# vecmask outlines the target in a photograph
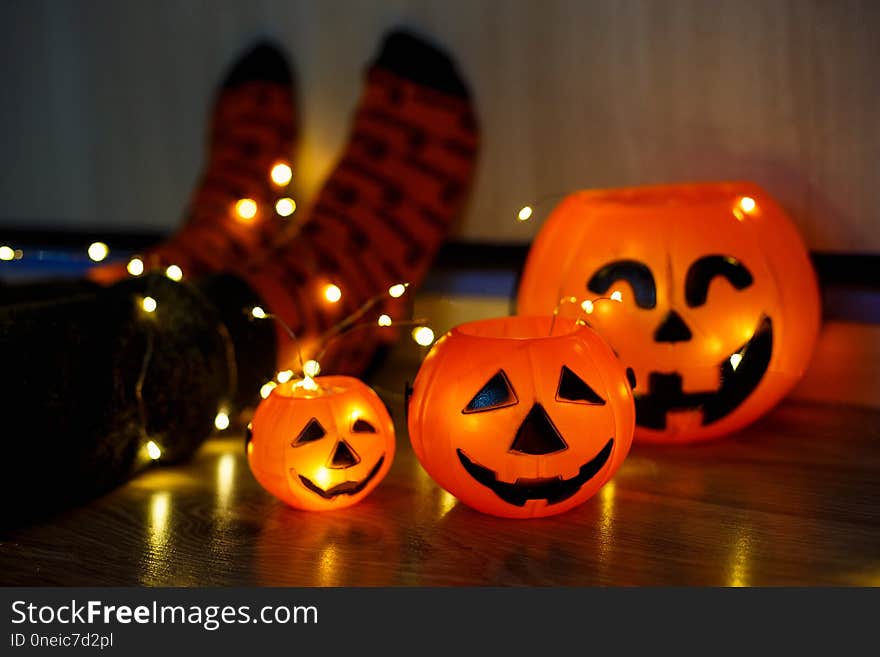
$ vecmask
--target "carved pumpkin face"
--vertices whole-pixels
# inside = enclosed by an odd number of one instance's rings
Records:
[[[265,489],[291,506],[309,510],[339,509],[357,503],[372,491],[388,471],[394,456],[395,444],[393,424],[383,403],[371,389],[359,380],[343,376],[325,376],[314,379],[318,390],[309,390],[292,381],[278,386],[255,410],[247,450],[249,465],[255,477]]]
[[[413,385],[408,418],[410,437],[417,457],[433,480],[469,506],[494,515],[519,518],[553,515],[577,506],[593,495],[617,470],[630,448],[634,423],[632,395],[622,366],[606,343],[593,330],[559,318],[550,337],[551,317],[509,317],[474,322],[458,326],[436,343],[425,360]]]
[[[521,313],[550,312],[562,295],[593,296],[620,292],[623,304],[597,303],[586,320],[604,336],[635,375],[636,439],[657,442],[683,442],[713,438],[745,426],[774,405],[800,377],[809,360],[818,331],[819,303],[815,277],[802,241],[780,207],[760,188],[747,182],[580,192],[567,197],[551,215],[530,252],[519,293],[518,308]]]

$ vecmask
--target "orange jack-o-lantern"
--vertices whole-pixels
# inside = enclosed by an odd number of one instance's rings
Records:
[[[416,455],[430,476],[440,485],[470,507],[494,515],[519,518],[553,515],[570,509],[591,497],[616,472],[631,446],[634,424],[633,398],[624,370],[608,345],[593,330],[567,319],[544,317],[510,317],[472,322],[456,327],[437,342],[424,361],[415,380],[408,408],[409,433]]]
[[[357,503],[371,492],[387,473],[394,457],[395,439],[393,424],[384,405],[373,390],[357,379],[344,376],[324,376],[281,384],[257,407],[251,425],[247,447],[249,465],[255,477],[264,488],[291,506],[309,510],[339,509]]]
[[[686,442],[714,438],[745,426],[767,411],[788,392],[806,368],[819,330],[819,301],[817,283],[803,242],[779,205],[758,186],[748,183],[713,183],[580,192],[568,196],[552,213],[531,248],[519,291],[518,311],[525,314],[551,311],[561,296],[604,295],[619,291],[623,304],[597,303],[587,319],[609,342],[625,364],[635,372],[636,440],[659,442]]]

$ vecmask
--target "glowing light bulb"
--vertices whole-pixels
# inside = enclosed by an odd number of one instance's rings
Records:
[[[230,426],[230,419],[227,412],[220,410],[215,417],[214,425],[216,429],[222,431],[226,429]]]
[[[405,292],[408,285],[400,283],[394,285],[389,288],[388,293],[392,298],[398,298],[402,296]]]
[[[254,306],[251,313],[254,318],[262,319],[266,317],[266,314],[263,308],[259,306]]]
[[[749,197],[742,197],[739,202],[739,205],[742,210],[747,213],[750,213],[754,211],[756,207],[756,202],[753,198]]]
[[[257,202],[249,198],[244,198],[237,201],[235,205],[235,210],[236,214],[240,220],[247,222],[253,219],[257,213]]]
[[[531,206],[526,205],[519,210],[517,217],[519,221],[527,221],[533,214],[533,210]]]
[[[148,313],[152,313],[156,311],[157,307],[157,302],[152,296],[147,296],[142,299],[141,305],[144,311]]]
[[[323,291],[323,294],[326,300],[331,303],[336,303],[341,299],[342,293],[339,287],[332,283],[327,285],[326,285]]]
[[[144,264],[142,260],[137,257],[133,257],[128,263],[126,268],[129,274],[133,276],[140,276],[144,271]]]
[[[426,326],[415,327],[412,333],[412,336],[415,342],[421,346],[425,347],[431,345],[434,340],[434,333],[432,329]]]
[[[147,453],[152,460],[157,460],[161,457],[162,453],[161,448],[153,441],[151,440],[146,443],[146,447]]]
[[[269,381],[262,386],[260,390],[260,395],[262,399],[268,398],[272,391],[278,385],[273,381]]]
[[[88,248],[87,252],[90,259],[95,262],[100,262],[104,260],[109,253],[109,248],[104,242],[93,242]]]
[[[293,376],[293,371],[289,369],[287,370],[279,371],[276,376],[277,381],[280,383],[285,383],[291,380]]]
[[[390,316],[386,314],[381,314],[378,319],[378,325],[385,327],[392,325],[392,320]]]
[[[183,271],[179,266],[171,264],[166,270],[166,276],[173,281],[178,282],[183,279]]]
[[[292,180],[292,171],[289,165],[280,161],[272,167],[270,174],[271,179],[276,185],[281,186],[287,185]]]
[[[613,291],[611,295],[610,294],[610,299],[617,302],[622,302],[622,293],[619,291]]]
[[[591,314],[594,309],[594,305],[592,300],[584,300],[581,305],[582,310],[587,314]]]
[[[306,375],[302,380],[298,381],[295,385],[296,388],[300,388],[309,391],[316,391],[320,389],[316,382],[310,376]]]
[[[331,472],[325,467],[321,466],[317,471],[315,477],[320,486],[325,487],[329,484],[331,477]]]
[[[303,373],[308,377],[314,377],[318,376],[321,370],[320,365],[317,361],[313,360],[307,360],[303,365]]]
[[[287,217],[293,214],[296,209],[296,204],[294,200],[288,197],[287,197],[276,200],[275,209],[277,214],[282,217]]]
[[[16,255],[15,250],[7,245],[2,245],[0,248],[0,260],[5,261],[10,261],[14,259]]]
[[[739,365],[743,358],[742,354],[738,353],[733,353],[730,357],[729,361],[733,370],[735,371]]]

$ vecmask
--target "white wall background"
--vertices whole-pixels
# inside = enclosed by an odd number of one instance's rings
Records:
[[[483,127],[483,147],[474,196],[458,233],[469,240],[526,241],[536,226],[512,221],[517,207],[537,197],[573,189],[670,181],[751,178],[765,185],[791,211],[813,249],[880,253],[880,2],[787,0],[180,0],[134,1],[3,0],[0,10],[5,35],[0,46],[0,145],[0,226],[172,231],[199,171],[206,114],[217,81],[236,54],[259,36],[274,36],[289,50],[298,73],[304,130],[296,170],[302,200],[313,194],[345,139],[350,114],[360,92],[360,75],[385,29],[402,23],[419,29],[453,51],[474,90]]]

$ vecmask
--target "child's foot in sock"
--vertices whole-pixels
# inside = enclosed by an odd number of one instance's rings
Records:
[[[303,231],[245,277],[275,313],[287,321],[299,337],[306,358],[314,356],[315,338],[361,306],[369,298],[402,281],[413,284],[403,299],[390,299],[363,318],[375,323],[382,312],[397,320],[405,319],[406,298],[423,280],[435,254],[461,210],[471,183],[477,148],[477,128],[470,95],[452,60],[444,52],[405,32],[395,32],[386,38],[379,56],[367,72],[367,85],[355,115],[351,135],[342,157],[319,194]],[[380,341],[388,341],[394,334],[377,326],[336,341],[321,363],[324,372],[362,372]],[[294,352],[288,338],[281,337],[281,366],[295,368]],[[328,285],[338,286],[342,297],[334,304],[324,295]]]
[[[283,54],[273,46],[265,43],[257,46],[244,55],[227,74],[214,105],[209,136],[208,159],[201,179],[189,203],[182,229],[169,240],[140,256],[146,270],[178,265],[187,277],[238,268],[274,243],[286,220],[276,210],[276,201],[288,196],[286,190],[290,181],[290,164],[297,132],[294,84],[290,69]],[[90,277],[101,282],[111,282],[126,275],[125,264],[96,267],[90,273]],[[279,211],[286,213],[291,209],[282,206]]]

